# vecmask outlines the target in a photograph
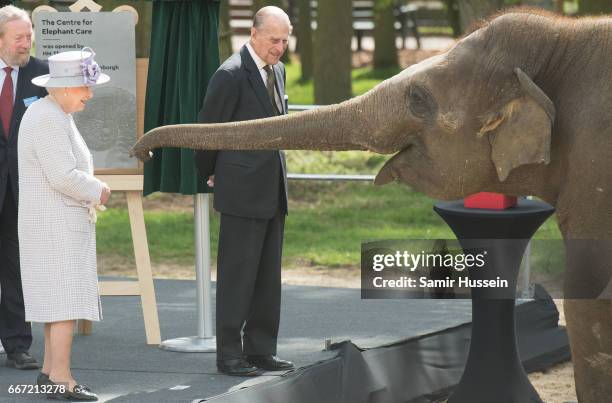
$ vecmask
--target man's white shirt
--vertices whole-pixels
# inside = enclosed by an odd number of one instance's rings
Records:
[[[268,64],[260,58],[256,53],[249,42],[247,42],[246,46],[258,69],[263,80],[264,86],[267,86],[267,82],[268,74],[263,68]],[[281,101],[278,92],[275,87],[274,95],[275,93],[275,100],[279,111],[283,110]]]

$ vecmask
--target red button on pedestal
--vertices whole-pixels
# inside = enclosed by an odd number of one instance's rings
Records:
[[[513,196],[509,196],[497,193],[486,192],[482,192],[466,197],[464,200],[464,208],[485,209],[495,209],[500,210],[509,208],[515,206],[517,203],[517,197]]]

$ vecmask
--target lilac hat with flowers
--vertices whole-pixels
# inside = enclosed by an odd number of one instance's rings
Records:
[[[108,75],[101,73],[101,69],[94,59],[95,54],[91,48],[86,47],[79,51],[69,51],[59,53],[48,58],[49,70],[49,74],[36,77],[32,79],[32,83],[37,86],[50,88],[57,87],[71,87],[92,86],[102,84],[107,82],[111,79]]]

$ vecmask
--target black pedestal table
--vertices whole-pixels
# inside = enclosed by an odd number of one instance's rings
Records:
[[[518,273],[525,248],[529,240],[540,226],[555,210],[547,204],[539,201],[521,199],[517,206],[504,210],[470,209],[463,208],[463,201],[437,202],[433,208],[446,222],[456,235],[464,251],[487,250],[484,267],[470,270],[470,278],[488,280],[500,277],[509,281],[508,289],[490,288],[472,288],[472,333],[468,358],[461,380],[449,399],[448,403],[517,403],[542,402],[527,376],[520,361],[517,344],[515,326],[515,292]]]

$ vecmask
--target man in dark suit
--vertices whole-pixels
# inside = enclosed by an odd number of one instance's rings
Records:
[[[293,363],[275,358],[280,315],[281,285],[281,259],[285,216],[287,212],[287,192],[285,159],[282,151],[197,151],[196,163],[201,176],[209,179],[208,184],[214,186],[214,208],[221,213],[217,267],[216,323],[217,343],[217,368],[223,373],[242,376],[258,374],[258,369],[271,370],[284,370],[293,368]],[[287,113],[284,98],[285,68],[279,60],[286,49],[291,28],[288,16],[278,7],[264,7],[256,13],[249,42],[221,65],[211,79],[199,118],[200,123],[216,123],[240,121],[271,117]]]
[[[19,369],[39,369],[39,364],[29,353],[32,337],[30,324],[25,322],[25,315],[19,263],[19,253],[17,227],[18,176],[17,140],[20,121],[27,107],[37,99],[46,95],[45,89],[31,84],[31,78],[49,73],[46,63],[30,56],[32,33],[31,21],[26,11],[12,6],[0,7],[0,181],[0,284],[1,288],[0,311],[0,339],[7,356],[7,366]]]

